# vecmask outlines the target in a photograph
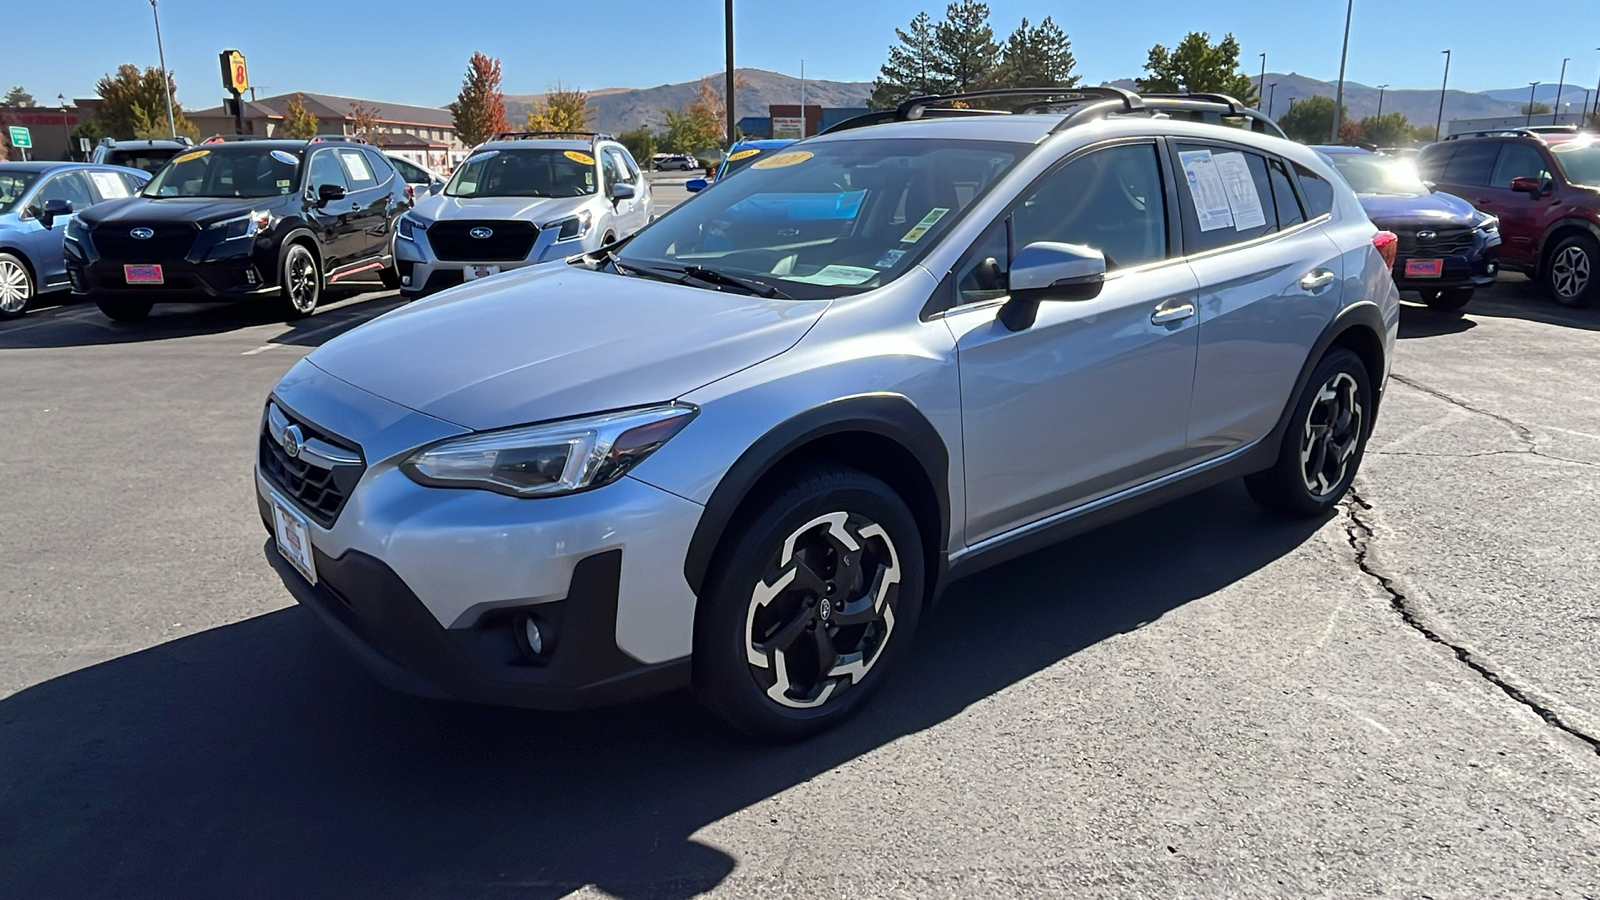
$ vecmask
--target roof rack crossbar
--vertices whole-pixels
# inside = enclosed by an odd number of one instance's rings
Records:
[[[1004,88],[949,94],[914,97],[902,103],[895,112],[894,121],[909,121],[921,118],[930,108],[940,104],[980,100],[1033,97],[1038,99],[1025,107],[1030,108],[1042,105],[1060,105],[1094,99],[1117,99],[1127,111],[1134,112],[1142,108],[1142,100],[1138,94],[1116,87],[1093,87]]]
[[[498,133],[492,137],[490,141],[513,140],[528,140],[558,138],[578,138],[587,139],[593,142],[604,140],[614,140],[611,134],[587,131],[515,131]]]

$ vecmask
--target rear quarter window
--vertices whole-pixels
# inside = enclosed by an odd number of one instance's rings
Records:
[[[1313,218],[1331,214],[1333,208],[1334,190],[1330,182],[1310,169],[1298,163],[1293,164],[1308,217]]]

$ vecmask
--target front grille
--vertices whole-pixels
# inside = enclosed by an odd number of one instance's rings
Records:
[[[364,464],[342,465],[325,468],[301,458],[291,458],[264,422],[259,441],[259,463],[262,472],[274,486],[311,518],[324,527],[332,527],[364,471]],[[361,451],[350,442],[332,435],[291,414],[279,406],[289,423],[299,426],[306,438],[313,438],[326,442],[360,457]]]
[[[519,261],[527,258],[538,236],[538,228],[532,222],[500,220],[496,221],[439,221],[427,229],[428,241],[441,261],[476,262]],[[493,233],[487,238],[473,238],[470,233],[476,228],[485,228]]]
[[[1395,230],[1399,240],[1399,254],[1404,257],[1432,258],[1465,255],[1470,254],[1475,242],[1473,230],[1464,228],[1454,229],[1434,229],[1436,236],[1431,242],[1418,240],[1418,230]]]
[[[135,262],[155,262],[186,257],[192,248],[199,232],[193,225],[181,223],[154,224],[142,226],[135,224],[118,223],[100,225],[92,231],[90,239],[102,258]],[[146,240],[131,237],[130,231],[141,227],[149,228],[155,234]]]

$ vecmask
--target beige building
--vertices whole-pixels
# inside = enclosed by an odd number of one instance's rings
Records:
[[[439,172],[448,172],[467,155],[470,149],[457,138],[450,110],[302,92],[244,101],[245,132],[265,136],[274,136],[283,123],[288,105],[297,95],[309,112],[318,119],[320,133],[351,134],[355,132],[352,111],[358,105],[373,114],[379,122],[379,133],[370,137],[373,143],[385,151]],[[218,134],[229,135],[235,132],[234,120],[221,106],[184,113],[195,124],[203,138]]]

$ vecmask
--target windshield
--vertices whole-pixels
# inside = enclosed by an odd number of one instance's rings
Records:
[[[1580,138],[1551,145],[1551,150],[1562,169],[1569,183],[1600,187],[1600,141]]]
[[[446,195],[460,197],[572,197],[596,193],[595,159],[589,152],[580,150],[547,148],[489,150],[471,157],[461,164],[445,189]]]
[[[215,145],[185,152],[173,158],[168,165],[160,170],[141,193],[144,197],[167,198],[192,197],[239,198],[259,198],[292,193],[298,184],[299,154],[280,149],[246,146]]]
[[[952,224],[1030,148],[1010,143],[903,138],[825,141],[760,155],[741,178],[721,183],[638,234],[618,255],[620,266],[658,272],[679,272],[696,266],[764,284],[801,299],[829,298],[879,287],[906,271]]]
[[[21,200],[24,195],[39,177],[38,173],[28,172],[0,172],[0,214],[9,213]]]
[[[1327,155],[1333,164],[1357,194],[1402,195],[1429,194],[1430,190],[1423,184],[1415,164],[1409,160],[1392,159],[1370,154],[1336,153]]]
[[[105,154],[104,164],[114,165],[140,169],[152,173],[158,172],[165,164],[182,151],[178,148],[143,148],[126,150],[114,149]]]

